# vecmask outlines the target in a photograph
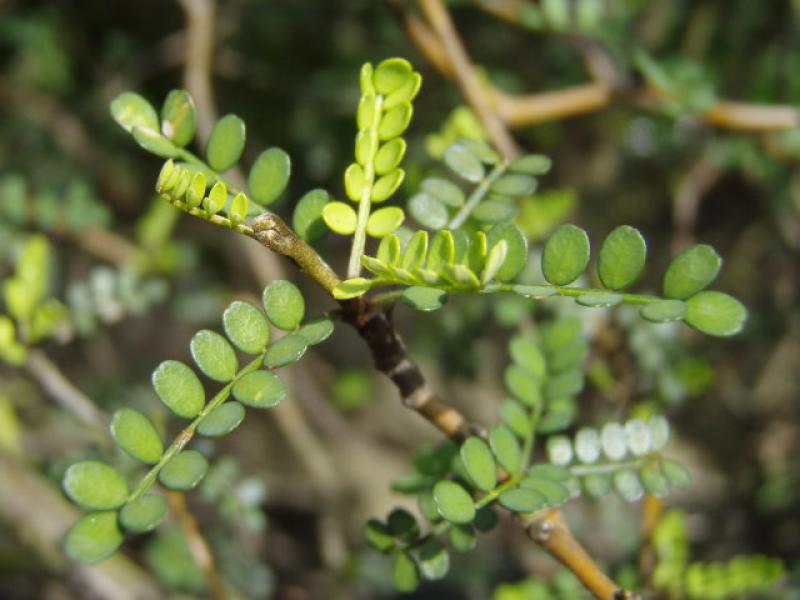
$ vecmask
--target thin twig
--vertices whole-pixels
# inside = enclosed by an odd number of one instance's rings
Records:
[[[228,596],[224,583],[219,575],[211,549],[202,533],[194,516],[187,505],[184,493],[175,491],[167,490],[166,495],[172,513],[177,519],[186,539],[190,554],[202,572],[205,579],[209,595],[214,600],[226,600]]]
[[[482,122],[494,146],[508,159],[519,155],[519,149],[502,121],[492,108],[456,30],[448,11],[441,0],[419,0],[419,5],[441,42],[463,94]]]

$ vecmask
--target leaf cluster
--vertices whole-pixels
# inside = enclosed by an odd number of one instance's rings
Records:
[[[200,330],[191,339],[190,352],[197,368],[209,379],[224,386],[208,401],[203,384],[193,368],[177,360],[165,360],[153,371],[152,384],[160,400],[175,415],[190,422],[167,448],[153,423],[141,412],[128,408],[119,409],[111,420],[111,433],[117,447],[142,464],[151,466],[132,490],[118,470],[100,461],[84,461],[73,464],[66,471],[63,482],[65,492],[80,507],[90,511],[73,526],[67,536],[66,549],[70,556],[83,562],[95,562],[113,553],[123,541],[123,532],[140,533],[154,529],[166,515],[167,506],[163,496],[149,492],[156,482],[169,489],[187,491],[197,486],[209,470],[205,455],[186,447],[196,433],[208,437],[222,437],[239,426],[245,415],[245,407],[268,408],[277,405],[286,394],[285,386],[274,371],[299,360],[309,346],[323,342],[334,331],[332,322],[326,315],[304,322],[305,302],[299,290],[290,281],[278,280],[268,285],[263,291],[263,310],[245,302],[235,301],[223,313],[224,336],[211,330]],[[288,333],[282,338],[272,339],[271,326]],[[246,365],[240,366],[237,351],[252,357]]]

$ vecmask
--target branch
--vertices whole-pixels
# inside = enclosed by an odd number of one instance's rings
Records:
[[[445,55],[450,63],[457,82],[468,102],[481,120],[494,146],[507,158],[513,158],[519,154],[518,148],[503,122],[492,108],[483,86],[480,82],[454,26],[448,11],[441,0],[419,0],[420,7],[439,38]]]
[[[520,95],[507,94],[488,82],[478,85],[484,88],[483,93],[502,122],[511,127],[522,127],[599,111],[610,106],[616,101],[626,101],[643,108],[653,107],[653,100],[659,100],[652,90],[627,89],[618,74],[610,66],[606,57],[597,52],[597,44],[591,40],[577,36],[578,45],[595,81],[561,90]],[[790,129],[800,125],[800,109],[790,105],[757,104],[720,99],[708,110],[698,116],[709,124],[725,129],[754,132],[759,132]],[[402,20],[408,37],[432,65],[444,76],[451,79],[461,78],[451,53],[444,41],[421,20],[403,9],[401,3],[392,2],[392,6]],[[514,0],[491,1],[478,0],[479,7],[513,24],[518,18],[520,3]],[[467,101],[474,103],[464,90]]]
[[[597,565],[585,550],[572,535],[562,514],[557,509],[548,509],[543,513],[521,516],[521,520],[529,537],[546,550],[573,573],[598,600],[634,600],[638,598],[637,594],[620,588],[599,569]]]
[[[227,600],[228,596],[223,582],[219,574],[210,548],[186,502],[185,493],[167,490],[166,495],[171,510],[176,517],[186,539],[190,554],[204,575],[209,595],[214,600]]]

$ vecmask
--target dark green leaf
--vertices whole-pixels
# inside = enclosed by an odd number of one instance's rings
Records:
[[[683,319],[686,313],[686,303],[680,300],[664,300],[662,301],[650,303],[643,306],[640,311],[640,315],[646,320],[656,323],[664,323]]]
[[[545,244],[542,256],[542,270],[547,281],[555,285],[561,286],[570,284],[578,278],[585,270],[589,260],[590,249],[588,236],[585,231],[572,224],[563,224],[550,237]]]
[[[538,492],[531,489],[519,487],[503,492],[499,497],[499,503],[504,507],[514,512],[526,513],[536,511],[546,506],[547,502],[546,498]]]
[[[686,311],[685,322],[702,333],[717,336],[731,336],[741,332],[747,319],[747,310],[738,300],[724,293],[713,291],[705,291],[698,293],[686,300]]]
[[[437,310],[442,307],[447,300],[447,293],[439,289],[414,286],[405,289],[402,294],[403,301],[414,309],[422,311],[432,311]]]
[[[497,482],[496,473],[496,466],[493,455],[486,443],[481,439],[471,435],[462,445],[460,451],[460,455],[466,470],[471,480],[479,490],[486,492],[491,491],[495,486]]]
[[[419,526],[415,518],[410,512],[403,508],[395,508],[389,514],[387,520],[389,530],[395,538],[407,543],[412,543],[419,537],[420,533]]]
[[[143,414],[133,409],[123,408],[115,412],[110,427],[112,436],[119,447],[132,457],[146,464],[156,464],[163,454],[164,447],[161,439],[151,421]]]
[[[510,223],[500,223],[492,227],[487,234],[487,241],[488,247],[493,247],[502,240],[505,240],[508,245],[506,259],[501,268],[495,276],[495,280],[503,282],[509,281],[516,277],[522,270],[526,264],[528,251],[527,240],[518,227]]]
[[[296,333],[300,336],[304,338],[309,346],[318,344],[326,340],[334,332],[334,324],[332,319],[326,314],[314,318],[302,324]]]
[[[164,404],[178,416],[187,419],[194,418],[202,410],[205,403],[205,393],[202,385],[195,372],[182,362],[172,360],[168,360],[161,363],[153,373],[152,378],[152,383],[157,394]]]
[[[201,330],[194,335],[190,343],[190,351],[195,362],[203,373],[211,379],[220,382],[228,382],[234,378],[238,369],[238,360],[232,347],[224,337],[210,330]]]
[[[118,508],[124,504],[128,494],[128,487],[122,476],[113,467],[98,461],[85,461],[72,464],[66,471],[63,480],[63,486],[66,493],[74,502],[85,508],[95,510],[105,510]]]
[[[219,437],[227,434],[234,430],[243,421],[245,414],[245,410],[242,405],[235,401],[231,401],[223,404],[218,407],[205,416],[198,426],[198,432],[202,435],[210,437]]]
[[[237,115],[229,114],[221,118],[212,129],[206,150],[206,156],[209,164],[214,171],[225,172],[238,162],[244,148],[245,140],[245,124]]]
[[[254,408],[268,408],[276,405],[286,396],[286,389],[281,379],[276,375],[268,371],[260,370],[246,374],[234,384],[232,392],[235,398],[241,403]]]
[[[142,496],[131,502],[126,504],[122,509],[119,516],[121,525],[128,531],[135,533],[143,533],[154,529],[163,519],[167,515],[168,507],[165,498],[160,494],[148,494]]]
[[[266,351],[264,363],[268,368],[273,369],[283,367],[298,361],[306,351],[308,344],[304,337],[298,334],[292,334],[284,337],[270,345]]]
[[[196,487],[206,474],[208,470],[208,460],[200,453],[193,450],[184,450],[173,457],[164,465],[159,474],[159,480],[167,488],[180,491],[187,491]]]
[[[424,579],[429,580],[438,580],[444,577],[448,572],[450,563],[449,554],[444,546],[437,539],[430,539],[420,548],[419,557],[419,569]]]
[[[513,364],[505,369],[505,383],[507,388],[513,396],[531,407],[540,405],[542,401],[541,380],[537,377],[527,370],[516,364]]]
[[[518,472],[522,465],[522,454],[519,442],[509,428],[503,425],[499,425],[492,428],[489,435],[489,441],[491,449],[501,467],[511,474]]]
[[[317,188],[309,191],[299,200],[294,210],[292,224],[294,230],[304,241],[312,243],[323,237],[328,230],[322,216],[322,212],[325,206],[330,200],[330,196],[325,190]]]
[[[624,225],[616,228],[608,235],[601,246],[598,258],[598,274],[604,286],[612,290],[621,290],[633,283],[639,276],[645,264],[647,247],[644,239],[639,231],[632,227]]]
[[[460,524],[471,523],[475,516],[475,504],[468,492],[460,485],[452,481],[446,480],[441,480],[434,487],[433,492],[440,514],[447,520],[453,523]]]
[[[105,512],[96,512],[85,515],[74,524],[67,534],[65,542],[65,550],[68,556],[74,560],[84,563],[94,563],[104,559],[113,554],[125,538],[117,525],[117,514],[114,510]]]
[[[668,298],[683,300],[689,298],[709,285],[716,277],[723,262],[712,246],[702,244],[692,246],[673,259],[664,276],[664,295]]]
[[[225,333],[237,348],[246,353],[254,355],[263,351],[270,339],[270,334],[268,322],[261,311],[249,303],[241,301],[235,301],[223,312],[223,322]]]
[[[382,522],[375,519],[370,519],[364,526],[362,532],[368,544],[380,552],[387,552],[393,548],[395,543],[394,537],[389,530],[388,526]]]
[[[294,330],[302,321],[305,311],[305,305],[303,296],[297,287],[287,280],[276,280],[265,288],[263,294],[263,302],[268,319],[278,328],[287,331]]]
[[[477,539],[475,532],[472,526],[468,525],[457,525],[451,527],[449,531],[449,541],[455,551],[463,553],[474,549]]]
[[[291,171],[291,162],[289,156],[281,148],[271,148],[262,152],[253,164],[249,173],[248,186],[254,200],[264,205],[272,204],[285,190],[289,180]]]
[[[531,428],[530,420],[528,415],[523,407],[519,403],[512,400],[506,400],[501,403],[500,410],[503,422],[509,427],[512,432],[522,439],[527,435]]]

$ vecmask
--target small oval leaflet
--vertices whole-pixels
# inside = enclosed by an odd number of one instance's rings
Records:
[[[139,146],[151,153],[163,158],[175,158],[178,154],[178,148],[165,137],[156,131],[150,129],[146,129],[136,126],[132,131],[132,136]]]
[[[159,494],[146,494],[126,504],[122,509],[119,516],[120,522],[124,529],[133,533],[143,533],[154,529],[163,519],[166,515],[168,510],[167,502],[163,496]]]
[[[604,425],[601,431],[601,444],[605,455],[611,460],[617,461],[623,459],[626,455],[628,450],[624,427],[618,423],[611,422]]]
[[[509,351],[513,361],[528,372],[532,377],[540,380],[543,379],[546,373],[546,365],[544,356],[533,338],[527,335],[521,334],[515,336],[509,344]]]
[[[668,495],[670,488],[669,481],[661,471],[657,463],[653,462],[644,466],[639,469],[639,477],[644,488],[649,494],[662,499]]]
[[[225,435],[234,430],[243,421],[245,414],[245,410],[243,406],[237,402],[233,401],[229,401],[219,406],[204,417],[198,426],[198,432],[203,435],[209,437],[217,437]]]
[[[152,378],[152,383],[158,396],[164,404],[178,416],[186,419],[193,418],[202,410],[205,403],[205,392],[199,379],[192,369],[183,363],[175,360],[168,360],[161,363],[153,373]]]
[[[489,199],[478,205],[473,211],[471,215],[473,219],[482,223],[490,224],[506,222],[512,220],[518,213],[518,208],[516,203],[503,200],[499,200]]]
[[[530,154],[518,158],[511,162],[508,168],[510,172],[526,173],[535,176],[546,174],[550,169],[552,165],[551,159],[547,156],[535,154]]]
[[[393,536],[404,542],[409,543],[417,539],[420,533],[420,528],[414,516],[404,508],[399,507],[392,510],[388,516],[387,521],[389,529]]]
[[[271,148],[262,152],[253,164],[249,173],[248,186],[252,196],[257,202],[266,205],[272,204],[285,190],[289,180],[291,171],[291,163],[289,155],[280,148]]]
[[[276,327],[285,331],[295,330],[302,320],[305,313],[305,302],[300,290],[292,283],[286,280],[276,280],[268,285],[264,290],[262,300],[268,318]]]
[[[470,182],[477,183],[481,181],[485,175],[485,169],[479,158],[477,157],[462,144],[456,143],[446,149],[444,155],[444,161],[451,170],[457,175]]]
[[[604,286],[612,290],[621,290],[633,283],[639,276],[645,264],[647,247],[644,239],[639,231],[632,227],[624,225],[616,228],[606,237],[601,246],[598,257],[598,275]]]
[[[688,486],[691,482],[691,477],[687,469],[681,464],[671,459],[663,459],[661,462],[661,469],[663,473],[667,478],[671,485],[681,487]]]
[[[532,194],[536,190],[537,184],[537,180],[533,177],[529,175],[516,173],[510,173],[500,177],[491,185],[490,189],[496,193],[511,196],[524,196]]]
[[[378,136],[381,141],[389,140],[402,134],[408,126],[411,120],[413,113],[413,108],[409,102],[403,102],[390,109],[382,115],[378,129]]]
[[[651,442],[653,450],[657,451],[663,449],[668,443],[670,435],[670,427],[669,422],[663,415],[653,415],[648,419],[647,424],[651,433]]]
[[[505,385],[512,395],[527,405],[532,407],[540,405],[542,401],[541,385],[541,381],[524,368],[516,364],[513,364],[506,368],[504,376]]]
[[[686,315],[684,319],[687,324],[705,334],[725,337],[735,335],[742,330],[747,319],[747,311],[743,304],[728,294],[714,291],[704,291],[698,293],[686,300]]]
[[[486,234],[487,242],[488,247],[493,247],[502,240],[505,240],[507,244],[506,258],[502,266],[497,272],[494,277],[495,280],[503,282],[509,281],[517,276],[522,270],[526,264],[528,248],[527,240],[522,232],[516,225],[509,223],[500,223],[492,227]]]
[[[192,338],[190,344],[190,352],[197,365],[203,373],[211,379],[220,382],[228,382],[235,377],[238,367],[238,360],[232,347],[224,337],[217,333],[209,330],[200,330]]]
[[[383,95],[388,95],[402,86],[411,76],[413,72],[413,68],[407,60],[399,58],[391,58],[385,60],[378,64],[373,73],[372,79],[376,92]]]
[[[472,526],[468,525],[459,525],[457,526],[451,527],[448,537],[451,545],[455,551],[463,553],[470,551],[476,546],[477,538]]]
[[[413,196],[408,203],[408,209],[415,220],[425,227],[432,230],[439,230],[443,228],[447,225],[449,218],[449,213],[445,205],[437,198],[425,192],[421,192]]]
[[[433,489],[433,494],[440,514],[448,521],[458,524],[470,523],[474,520],[476,511],[474,501],[466,490],[460,485],[452,481],[446,480],[437,482]]]
[[[634,502],[640,500],[644,493],[642,484],[637,474],[633,471],[626,469],[614,473],[613,478],[614,487],[618,494],[624,499],[630,502]]]
[[[542,256],[542,272],[549,283],[561,286],[570,284],[578,278],[585,270],[589,260],[590,249],[588,236],[584,230],[572,224],[564,224],[559,227],[550,237],[545,244]]]
[[[85,515],[74,524],[67,534],[64,547],[68,556],[75,560],[89,564],[98,562],[113,554],[123,541],[124,537],[117,524],[117,514],[115,510],[105,512],[96,512]]]
[[[311,243],[323,237],[327,233],[327,228],[323,219],[323,213],[324,207],[329,203],[330,199],[328,194],[325,190],[317,188],[309,191],[298,201],[293,213],[292,226],[296,233],[305,241]]]
[[[568,437],[561,435],[549,437],[546,444],[548,459],[553,465],[564,466],[568,465],[572,462],[573,454],[573,450],[572,445]]]
[[[431,581],[438,580],[444,577],[448,572],[450,563],[448,550],[436,539],[430,539],[421,547],[419,555],[419,568],[424,579]]]
[[[722,259],[711,246],[705,244],[693,245],[673,259],[664,276],[664,294],[667,298],[683,300],[688,298],[699,292],[709,285],[716,277],[721,267]]]
[[[640,314],[643,319],[656,323],[665,323],[683,319],[686,313],[686,303],[680,300],[664,300],[644,305],[640,310]]]
[[[243,352],[254,355],[263,351],[270,339],[270,334],[268,322],[261,311],[249,303],[241,301],[233,301],[223,313],[223,325],[226,334],[233,344]]]
[[[370,289],[371,285],[371,281],[368,279],[360,277],[346,280],[340,283],[334,288],[333,293],[334,298],[341,300],[348,299],[360,296]]]
[[[326,340],[334,332],[334,324],[332,319],[327,315],[321,315],[302,324],[296,333],[305,339],[309,346],[318,344]]]
[[[63,480],[63,487],[67,495],[77,504],[86,508],[96,510],[105,510],[118,508],[124,504],[128,494],[128,487],[122,476],[113,467],[98,461],[85,461],[72,464],[66,471]]]
[[[519,442],[509,428],[503,425],[499,425],[492,428],[489,435],[489,443],[492,451],[501,467],[508,472],[512,474],[516,473],[522,466],[522,455]]]
[[[472,481],[479,490],[486,492],[491,491],[495,486],[497,482],[496,473],[496,465],[492,453],[486,443],[481,439],[471,435],[462,445],[460,451],[461,458],[467,471]]]
[[[582,484],[585,492],[590,496],[596,498],[600,498],[610,493],[612,486],[612,479],[610,475],[603,473],[592,473],[582,478]]]
[[[283,367],[293,363],[300,359],[306,351],[308,344],[303,336],[296,334],[292,334],[284,337],[272,344],[266,351],[264,363],[268,368],[273,369]]]
[[[393,582],[396,589],[401,592],[411,592],[417,589],[419,585],[420,579],[416,564],[410,556],[404,552],[397,555],[394,562],[393,569]]]
[[[380,552],[386,552],[390,550],[394,547],[394,538],[386,525],[382,522],[376,519],[369,519],[365,524],[362,530],[363,535],[368,544]]]
[[[517,487],[502,493],[498,499],[500,504],[509,510],[522,513],[529,512],[533,512],[547,506],[546,498],[538,492],[532,489],[521,487]]]
[[[524,438],[527,434],[530,428],[530,422],[527,414],[524,408],[517,402],[511,400],[507,400],[501,403],[500,411],[503,422],[509,427],[511,431],[519,437]]]
[[[405,303],[415,309],[421,311],[434,311],[439,309],[446,303],[448,295],[441,289],[413,286],[404,290],[402,294],[402,298]]]
[[[390,234],[398,228],[403,222],[405,215],[402,209],[395,206],[380,209],[374,212],[369,216],[366,229],[367,234],[373,237],[380,238]]]
[[[209,137],[206,154],[209,165],[218,172],[224,172],[231,168],[240,159],[245,143],[245,124],[239,117],[233,114],[228,114],[221,118],[214,126]]]
[[[595,428],[586,427],[579,430],[575,437],[575,453],[578,459],[583,463],[591,464],[597,461],[600,457],[601,445],[600,436]]]
[[[200,453],[193,450],[186,450],[177,454],[164,465],[159,474],[159,480],[167,488],[180,491],[187,491],[196,487],[206,474],[208,470],[208,460]]]
[[[234,384],[232,392],[237,401],[253,408],[268,408],[276,405],[286,396],[286,389],[281,379],[273,373],[264,370],[260,370],[246,374]]]
[[[616,306],[622,302],[624,298],[622,294],[608,293],[604,293],[583,294],[575,298],[576,303],[583,306],[595,308],[604,308]]]
[[[461,207],[465,202],[465,194],[457,185],[445,179],[437,177],[430,177],[423,180],[420,187],[423,192],[437,199],[446,205],[455,208]]]
[[[644,422],[639,419],[631,419],[624,424],[625,435],[628,448],[634,456],[643,456],[649,452],[652,448],[652,436],[650,428]]]
[[[194,138],[196,131],[196,111],[193,99],[187,91],[180,89],[169,91],[162,107],[161,116],[161,132],[174,143],[181,147],[185,146]]]
[[[380,177],[373,185],[371,196],[371,202],[376,203],[383,202],[393,195],[402,183],[405,176],[405,170],[397,168],[392,171]]]
[[[374,160],[375,170],[378,175],[383,175],[395,169],[400,163],[406,152],[406,143],[404,139],[400,138],[396,138],[380,146]]]
[[[133,92],[123,92],[114,99],[110,105],[110,109],[113,119],[124,129],[130,133],[136,127],[147,129],[154,131],[158,131],[159,127],[158,115],[152,105],[142,96]]]
[[[521,487],[535,491],[544,497],[548,505],[553,506],[561,505],[569,499],[571,495],[568,489],[563,484],[558,481],[546,478],[527,477],[521,481]]]
[[[365,182],[364,172],[361,166],[356,163],[351,163],[345,172],[344,177],[345,191],[349,199],[355,202],[359,202],[364,188]]]
[[[350,235],[355,232],[357,221],[357,216],[355,210],[350,206],[342,202],[331,202],[326,204],[321,213],[325,225],[337,234],[344,235]]]
[[[119,447],[132,457],[146,464],[156,464],[162,456],[164,448],[163,443],[155,428],[149,419],[138,411],[128,408],[123,408],[115,412],[110,427],[112,436]]]

